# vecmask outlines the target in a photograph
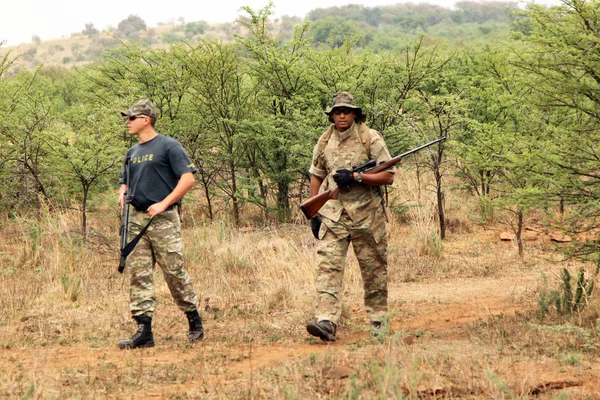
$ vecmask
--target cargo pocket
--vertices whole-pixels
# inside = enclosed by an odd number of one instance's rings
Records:
[[[167,269],[171,271],[176,272],[182,268],[183,264],[183,257],[182,253],[183,249],[183,244],[180,237],[180,239],[169,244],[166,249],[167,253],[166,258],[167,256]]]
[[[374,215],[371,225],[371,229],[375,243],[379,243],[383,239],[385,238],[387,233],[386,230],[386,224],[385,215],[380,211]]]

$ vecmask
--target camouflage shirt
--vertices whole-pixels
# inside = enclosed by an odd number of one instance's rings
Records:
[[[324,180],[318,192],[320,193],[337,187],[333,177],[338,169],[351,169],[369,161],[366,146],[362,143],[359,133],[360,125],[354,124],[343,133],[333,128],[325,146],[321,150],[319,143],[314,147],[312,164],[308,172]],[[330,200],[320,209],[319,214],[336,222],[338,221],[344,209],[353,221],[357,223],[374,216],[377,210],[381,210],[382,199],[377,187],[364,184],[355,184],[347,191],[341,191],[337,200]],[[363,125],[364,129],[368,132],[371,140],[370,149],[370,156],[378,163],[392,159],[382,137],[378,132]],[[394,172],[392,167],[389,172]],[[322,135],[328,135],[327,131]]]

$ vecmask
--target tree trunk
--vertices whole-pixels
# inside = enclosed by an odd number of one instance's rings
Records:
[[[289,190],[289,184],[285,183],[278,183],[277,206],[277,213],[279,222],[287,222],[290,216],[289,203],[289,196],[288,198]]]
[[[213,214],[212,199],[210,195],[209,187],[208,183],[203,185],[205,196],[207,201],[207,205],[208,211],[207,209],[208,216],[212,221],[214,216]]]
[[[516,236],[518,247],[518,253],[520,257],[523,257],[524,253],[524,249],[522,237],[523,225],[524,220],[524,216],[522,211],[517,211],[518,220],[516,232]]]
[[[236,170],[236,166],[234,160],[230,158],[229,166],[230,164],[231,180],[231,196],[233,208],[233,223],[236,228],[239,227],[239,202],[237,198],[237,187]]]
[[[444,241],[446,233],[446,228],[444,210],[444,196],[442,188],[442,175],[438,167],[434,171],[436,182],[436,186],[437,202],[438,212],[440,231],[440,238]]]
[[[83,183],[83,189],[82,212],[82,232],[83,242],[86,243],[87,241],[87,202],[88,194],[90,186],[89,184]]]

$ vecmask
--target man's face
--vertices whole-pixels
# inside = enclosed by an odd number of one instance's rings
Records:
[[[138,115],[136,116],[132,116],[126,117],[126,124],[129,130],[129,133],[135,135],[139,133],[146,125],[146,121],[150,118],[144,115]]]
[[[353,109],[345,107],[336,107],[329,113],[331,114],[336,127],[341,133],[351,127],[354,122],[356,116],[356,112]]]

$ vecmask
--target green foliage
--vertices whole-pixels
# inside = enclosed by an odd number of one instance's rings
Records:
[[[594,51],[600,31],[600,18],[597,1],[587,2],[575,0],[565,2],[563,6],[548,8],[532,5],[521,14],[527,27],[526,34],[514,36],[522,41],[522,50],[514,65],[527,73],[528,78],[523,82],[536,98],[535,105],[540,114],[536,119],[548,121],[546,132],[548,136],[545,147],[543,174],[549,183],[545,194],[546,198],[569,208],[569,214],[556,225],[565,232],[574,235],[592,231],[600,225],[597,217],[600,209],[600,196],[597,170],[600,133],[597,111],[600,101],[597,95],[600,85],[596,72],[600,65]],[[589,260],[595,260],[600,249],[594,240],[576,240],[567,251],[568,256]]]
[[[453,10],[434,5],[406,3],[389,6],[368,7],[352,4],[340,7],[321,8],[311,11],[307,16],[307,20],[312,21],[311,32],[317,42],[327,43],[329,39],[336,45],[342,44],[345,37],[358,36],[364,38],[357,43],[361,47],[368,47],[376,51],[402,49],[402,41],[421,33],[444,38],[454,41],[476,41],[508,36],[512,22],[519,17],[514,14],[518,9],[516,3],[506,2],[459,2]]]
[[[240,206],[250,203],[261,209],[263,220],[290,221],[295,200],[305,195],[311,152],[316,140],[329,124],[323,113],[335,91],[351,91],[367,116],[367,124],[383,134],[391,154],[397,154],[444,134],[450,139],[445,144],[413,158],[419,174],[434,173],[440,236],[444,237],[444,175],[455,168],[462,188],[480,198],[482,222],[504,221],[519,235],[530,213],[546,209],[550,214],[554,201],[569,207],[566,230],[574,233],[590,231],[598,226],[598,138],[596,59],[591,51],[597,31],[596,3],[571,2],[557,8],[532,6],[516,16],[514,3],[461,3],[452,11],[429,5],[400,4],[387,7],[348,6],[312,11],[304,24],[297,18],[286,17],[272,22],[270,5],[257,12],[247,7],[237,26],[227,25],[228,33],[243,32],[232,44],[196,39],[207,28],[203,22],[182,24],[168,45],[157,49],[145,43],[95,36],[91,24],[85,28],[92,37],[92,46],[73,45],[65,63],[102,57],[101,62],[74,70],[41,68],[35,71],[17,71],[8,55],[0,60],[0,186],[4,209],[13,209],[18,202],[34,208],[47,201],[62,205],[75,200],[85,210],[86,192],[93,198],[114,182],[120,154],[133,142],[120,124],[119,111],[141,97],[151,98],[159,107],[158,132],[180,139],[199,167],[198,181],[205,198],[206,215],[210,218],[225,210],[238,225]],[[146,26],[138,17],[130,16],[119,28],[119,36],[153,41],[157,38],[139,33]],[[597,241],[577,241],[570,255],[591,259],[599,252]],[[515,39],[489,44],[490,37],[502,36],[511,22],[527,27]],[[434,36],[453,37],[448,43]],[[198,42],[179,38],[182,33]]]
[[[199,22],[191,22],[184,25],[184,29],[183,30],[186,36],[186,37],[190,38],[196,35],[200,35],[204,33],[207,28],[207,24],[206,23],[202,21],[197,21]]]
[[[359,42],[364,45],[368,44],[369,38],[364,38],[365,34],[356,22],[347,20],[342,17],[329,17],[316,21],[310,25],[309,35],[312,36],[313,40],[320,43],[327,43],[334,47],[341,47],[348,39],[359,38]]]

